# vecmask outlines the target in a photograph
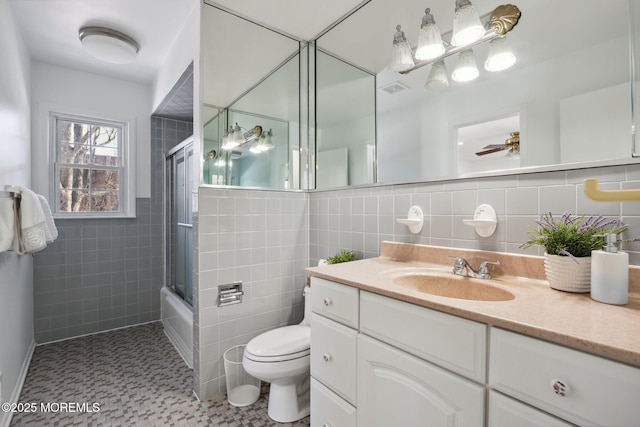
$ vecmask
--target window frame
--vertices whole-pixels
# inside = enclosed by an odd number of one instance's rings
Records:
[[[51,207],[54,218],[66,219],[77,218],[90,218],[94,219],[103,218],[130,218],[135,217],[135,182],[132,178],[133,172],[130,168],[132,154],[129,139],[130,126],[128,121],[119,120],[78,114],[60,112],[50,110],[48,124],[49,142],[49,167],[50,185],[49,192],[51,203]],[[119,128],[120,136],[118,152],[121,162],[120,166],[101,165],[93,163],[85,164],[90,168],[96,166],[101,168],[118,170],[120,174],[119,185],[119,210],[110,212],[66,212],[60,210],[60,194],[59,185],[61,168],[70,164],[59,162],[59,142],[57,138],[57,122],[60,120],[100,126]]]

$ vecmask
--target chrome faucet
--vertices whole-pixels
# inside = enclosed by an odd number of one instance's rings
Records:
[[[493,264],[498,265],[499,261],[482,261],[479,268],[476,272],[467,260],[462,257],[447,255],[447,257],[455,260],[452,272],[453,274],[461,276],[465,276],[465,270],[467,275],[475,278],[482,279],[490,279],[490,274],[488,270],[487,264]]]

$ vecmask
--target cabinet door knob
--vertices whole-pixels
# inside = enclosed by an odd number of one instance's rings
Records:
[[[327,362],[331,361],[332,357],[329,353],[324,353],[323,355],[323,359],[326,363]]]
[[[326,296],[323,300],[323,304],[326,306],[328,306],[332,304],[332,302],[331,298],[327,297]]]
[[[551,382],[551,387],[554,392],[558,395],[563,397],[569,394],[570,392],[570,388],[568,384],[564,381],[559,379],[553,379]]]

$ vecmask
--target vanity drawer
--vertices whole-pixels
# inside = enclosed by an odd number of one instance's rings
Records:
[[[490,387],[572,422],[585,426],[630,427],[638,424],[640,417],[640,369],[629,366],[536,339],[498,329],[492,328],[491,332],[489,381]],[[565,392],[555,390],[564,386]]]
[[[356,427],[357,420],[356,417],[356,408],[345,401],[315,379],[311,377],[311,411],[310,415],[311,427]]]
[[[356,363],[357,331],[314,313],[312,317],[311,330],[311,356],[310,367],[312,376],[334,391],[350,403],[355,405],[356,397]]]
[[[484,382],[486,377],[486,325],[460,318],[412,304],[363,291],[362,290],[360,304],[360,331],[404,350],[410,353],[479,382]]]
[[[357,329],[359,316],[358,309],[358,289],[353,287],[336,283],[316,277],[311,277],[311,305],[312,311],[351,327]]]
[[[574,425],[554,417],[546,413],[491,390],[489,400],[489,427],[573,427]]]

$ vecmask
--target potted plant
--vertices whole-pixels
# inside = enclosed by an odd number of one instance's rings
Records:
[[[333,256],[326,259],[326,263],[329,264],[334,264],[353,261],[355,258],[355,254],[353,251],[349,251],[341,250],[339,253]]]
[[[573,292],[590,292],[591,260],[591,251],[601,249],[604,245],[604,233],[613,233],[619,235],[628,229],[619,219],[609,219],[603,216],[578,216],[565,212],[559,219],[548,213],[542,214],[536,222],[537,228],[532,227],[528,233],[530,237],[521,247],[541,246],[545,248],[545,272],[551,287],[558,290]]]

